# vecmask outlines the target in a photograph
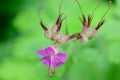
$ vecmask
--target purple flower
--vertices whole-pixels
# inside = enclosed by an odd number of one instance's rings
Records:
[[[58,49],[57,46],[51,46],[53,47],[48,47],[43,50],[38,50],[38,54],[41,56],[43,56],[43,58],[41,60],[42,63],[48,66],[49,66],[49,73],[51,77],[52,75],[53,70],[52,72],[52,66],[54,69],[54,73],[56,71],[56,67],[59,66],[60,66],[65,63],[66,59],[66,55],[63,53],[58,53]]]

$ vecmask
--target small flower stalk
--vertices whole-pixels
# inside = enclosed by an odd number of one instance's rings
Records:
[[[74,34],[68,34],[68,31],[66,27],[66,35],[63,35],[60,30],[61,30],[63,21],[67,18],[65,17],[67,16],[63,17],[63,13],[61,13],[61,8],[63,0],[61,0],[61,4],[59,9],[59,13],[58,17],[53,25],[51,29],[47,29],[49,28],[44,24],[42,20],[41,19],[40,24],[42,28],[45,32],[45,35],[44,36],[48,39],[49,39],[54,42],[53,46],[48,47],[43,50],[38,50],[38,55],[42,56],[41,61],[44,64],[49,67],[49,75],[52,76],[54,72],[58,71],[57,70],[57,67],[62,65],[66,62],[67,56],[65,53],[58,52],[59,50],[57,46],[59,44],[64,44],[73,39],[76,39],[83,42],[87,42],[96,36],[99,29],[104,23],[104,18],[107,13],[109,10],[112,3],[110,0],[109,6],[107,10],[95,28],[91,29],[91,27],[90,29],[93,18],[94,13],[96,10],[101,4],[101,3],[98,4],[93,11],[91,15],[89,13],[88,17],[85,16],[82,10],[81,6],[78,1],[79,0],[75,0],[75,3],[76,1],[78,5],[80,9],[80,10],[82,13],[82,17],[83,18],[79,17],[80,23],[81,21],[83,28],[82,26],[82,31]]]

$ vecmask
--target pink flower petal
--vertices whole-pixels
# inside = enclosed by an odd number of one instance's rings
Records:
[[[66,59],[67,58],[65,54],[61,53],[59,53],[56,55],[54,61],[55,59],[55,64],[56,66],[60,66],[65,63]]]
[[[44,51],[46,50],[38,50],[38,54],[41,56],[46,56],[48,54]]]
[[[46,56],[50,54],[55,54],[54,48],[53,50],[52,47],[48,47],[46,48],[44,49],[46,50],[38,50],[38,54],[41,56]]]
[[[48,66],[50,66],[50,60],[51,60],[50,56],[46,56],[42,58],[41,61],[42,63]]]
[[[47,47],[45,50],[47,54],[55,54],[55,51],[51,48],[53,47]]]

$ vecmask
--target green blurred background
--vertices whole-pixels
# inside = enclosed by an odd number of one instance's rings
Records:
[[[60,52],[63,52],[67,54],[67,59],[66,63],[62,66],[57,68],[57,73],[53,75],[54,76],[50,78],[48,72],[48,67],[44,65],[40,62],[40,56],[38,56],[37,51],[39,49],[43,49],[48,46],[52,45],[51,41],[44,38],[44,32],[41,27],[39,23],[41,18],[42,19],[44,23],[50,27],[54,24],[58,16],[59,5],[61,0],[5,0],[1,0],[0,3],[0,80],[120,80],[120,0],[113,0],[113,3],[111,8],[109,12],[105,18],[105,23],[100,29],[98,32],[98,36],[95,38],[91,40],[86,44],[80,42],[75,40],[63,45],[59,45]],[[82,25],[77,17],[81,15],[81,13],[79,10],[78,5],[71,0],[64,0],[63,2],[62,11],[67,17],[65,21],[63,22],[62,29],[63,34],[65,34],[65,27],[67,24],[69,31],[69,33],[72,34],[76,32],[80,32],[82,27]],[[99,7],[95,13],[95,15],[92,24],[91,23],[92,28],[96,26],[108,7],[108,4],[109,0],[79,0],[85,14],[86,15],[91,14],[96,5],[100,2],[102,2],[102,6]]]

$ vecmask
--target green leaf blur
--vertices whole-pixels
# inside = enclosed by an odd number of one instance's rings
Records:
[[[50,28],[52,24],[54,24],[58,15],[59,5],[61,0],[8,0],[4,1],[0,1],[0,56],[0,80],[120,80],[120,4],[120,0],[113,0],[113,3],[111,8],[109,12],[105,17],[105,24],[99,29],[97,37],[91,40],[86,44],[80,42],[75,40],[71,41],[66,44],[62,45],[58,45],[61,52],[65,52],[67,55],[67,60],[65,64],[64,65],[57,68],[57,72],[52,76],[54,77],[49,77],[48,71],[48,67],[41,63],[40,60],[41,57],[37,55],[37,50],[42,49],[43,49],[48,46],[52,46],[52,42],[44,37],[44,32],[41,27],[40,22],[41,18],[45,24]],[[72,34],[76,32],[80,32],[82,28],[82,24],[80,22],[78,18],[82,14],[79,9],[76,3],[74,3],[74,0],[63,0],[62,12],[68,17],[65,20],[62,25],[62,31],[65,35],[65,28],[67,24],[70,34]],[[105,12],[108,7],[108,4],[109,0],[78,0],[80,3],[85,14],[86,15],[91,14],[96,5],[100,2],[102,2],[102,4],[97,10],[94,17],[93,21],[91,25],[92,28],[96,26]]]

